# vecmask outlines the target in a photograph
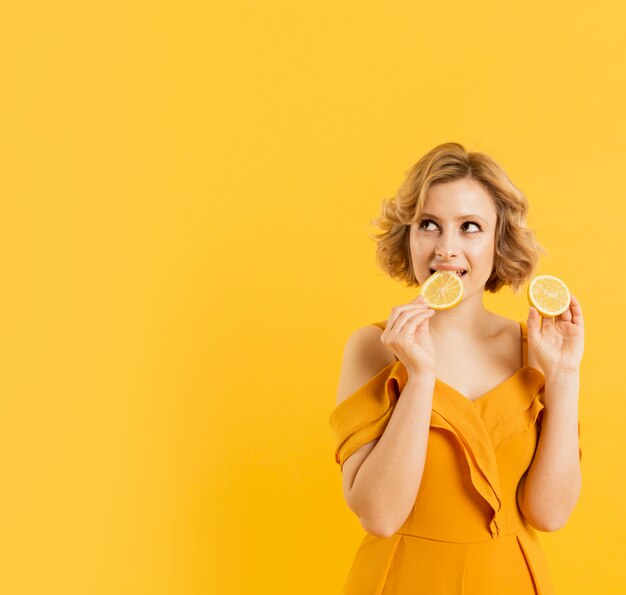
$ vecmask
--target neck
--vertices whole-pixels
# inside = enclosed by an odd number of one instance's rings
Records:
[[[488,333],[489,323],[492,317],[492,313],[485,309],[482,299],[482,295],[475,295],[448,310],[439,310],[429,321],[429,328],[433,336],[478,337],[482,336]]]

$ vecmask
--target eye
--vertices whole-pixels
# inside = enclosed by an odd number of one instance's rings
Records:
[[[465,221],[462,225],[462,227],[468,225],[473,225],[477,227],[478,229],[473,231],[471,229],[472,233],[477,233],[477,230],[478,231],[482,231],[481,227],[477,222],[473,221]],[[427,224],[431,224],[431,223],[436,226],[436,224],[433,220],[425,219],[421,221],[419,225],[419,229],[425,229],[425,225]],[[427,230],[425,231],[429,231],[431,230]]]
[[[478,232],[482,230],[481,226],[477,223],[473,221],[467,221],[462,224],[464,225],[473,225],[477,227],[478,228]],[[474,233],[476,233],[475,231]]]
[[[431,223],[436,225],[433,220],[425,219],[420,222],[419,227],[420,229],[424,229],[424,225],[428,223]]]

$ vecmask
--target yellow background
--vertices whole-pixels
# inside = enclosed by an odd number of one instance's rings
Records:
[[[416,160],[438,143],[454,140],[495,157],[531,201],[530,223],[547,252],[539,272],[560,275],[582,303],[587,328],[580,401],[583,491],[573,516],[561,532],[540,534],[559,593],[620,593],[626,590],[623,460],[626,454],[624,380],[626,221],[626,141],[623,12],[619,2],[390,2],[223,2],[182,2],[4,2],[0,19],[0,474],[0,592],[10,595],[311,594],[338,594],[363,531],[343,500],[329,425],[345,338],[358,326],[385,319],[392,306],[413,299],[415,292],[388,278],[376,268],[370,222]],[[526,297],[505,290],[485,300],[490,309],[517,320],[527,318]]]

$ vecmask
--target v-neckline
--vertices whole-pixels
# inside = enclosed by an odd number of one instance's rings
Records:
[[[453,387],[439,378],[435,377],[435,382],[443,386],[470,403],[475,403],[485,398],[503,386],[514,378],[524,370],[532,367],[528,365],[527,361],[528,357],[527,352],[528,347],[524,345],[524,338],[527,342],[526,334],[524,332],[524,327],[522,322],[518,322],[520,333],[520,345],[522,352],[522,367],[518,368],[514,373],[481,395],[473,399],[468,397],[457,389]]]
[[[533,368],[527,365],[519,368],[513,374],[496,385],[478,397],[471,399],[450,385],[438,378],[435,378],[435,382],[451,391],[470,403],[475,403],[485,398],[497,390],[501,388],[527,368]]]

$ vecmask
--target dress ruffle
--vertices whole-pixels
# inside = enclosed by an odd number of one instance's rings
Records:
[[[401,585],[398,592],[414,592],[415,583],[427,576],[432,578],[425,592],[442,592],[454,582],[454,592],[483,593],[507,592],[514,587],[507,583],[509,572],[516,571],[521,580],[515,593],[554,594],[547,562],[534,529],[527,523],[517,505],[515,487],[526,467],[530,465],[541,429],[545,407],[545,378],[538,369],[523,364],[515,373],[480,397],[472,400],[437,378],[435,382],[429,427],[438,429],[430,437],[423,483],[413,510],[400,530],[387,538],[366,534],[357,553],[343,592],[352,595],[380,595],[387,587],[392,590]],[[328,420],[335,440],[335,460],[342,470],[346,460],[363,445],[379,438],[383,434],[408,381],[407,369],[399,360],[388,365],[334,408]],[[523,363],[527,364],[527,329],[522,321]],[[582,458],[579,423],[579,457]],[[502,589],[493,581],[502,581]],[[442,574],[436,574],[439,563]]]
[[[380,437],[383,433],[396,405],[398,398],[408,379],[406,368],[399,361],[385,367],[369,381],[337,406],[330,416],[329,423],[334,434],[336,443],[335,459],[342,469],[346,459],[365,443]]]
[[[498,514],[503,506],[496,451],[537,423],[540,430],[540,415],[544,407],[544,375],[531,366],[524,366],[503,382],[475,400],[471,400],[440,380],[436,380],[430,426],[447,431],[462,445],[473,486],[494,511],[491,526],[493,536],[499,535]],[[402,362],[397,361],[388,365],[333,410],[329,422],[335,437],[335,459],[342,470],[345,460],[361,446],[380,437],[383,433],[408,380],[408,374]],[[578,455],[582,459],[582,449]]]

